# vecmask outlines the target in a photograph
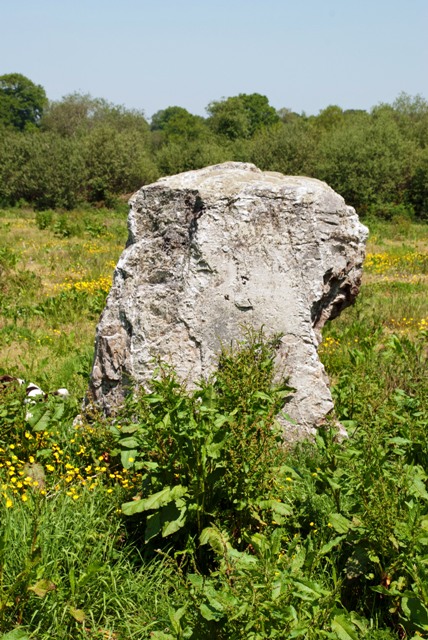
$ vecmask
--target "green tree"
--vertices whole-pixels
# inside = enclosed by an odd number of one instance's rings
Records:
[[[358,208],[363,212],[374,207],[404,203],[407,198],[407,190],[411,176],[414,156],[414,145],[404,136],[395,119],[393,111],[389,109],[373,110],[369,118],[362,114],[357,114],[347,119],[346,125],[324,133],[319,143],[320,158],[317,164],[315,175],[329,184],[343,196],[348,203]]]
[[[0,201],[5,205],[13,205],[23,200],[30,203],[37,208],[71,208],[84,199],[85,169],[80,148],[75,140],[65,139],[56,134],[36,131],[22,132],[8,130],[0,139]]]
[[[250,138],[260,129],[271,126],[279,121],[279,117],[274,108],[270,106],[267,97],[257,93],[251,94],[242,94],[219,101],[214,101],[208,105],[207,110],[209,115],[208,123],[214,132],[233,140],[240,138]]]
[[[88,94],[74,93],[63,97],[61,101],[51,102],[46,109],[40,123],[42,130],[58,133],[63,136],[82,135],[99,125],[103,125],[107,123],[116,130],[127,130],[132,129],[139,132],[143,131],[148,133],[149,127],[143,113],[138,111],[128,110],[121,106],[114,105],[101,98],[94,98]]]
[[[205,122],[204,118],[192,114],[182,107],[176,106],[171,106],[157,112],[152,116],[150,128],[152,132],[152,145],[155,150],[160,150],[166,143],[173,143],[173,145],[183,145],[187,146],[189,142],[203,141],[207,140],[212,134]],[[183,164],[179,161],[180,166]]]
[[[0,124],[17,129],[21,131],[32,126],[38,125],[44,109],[47,104],[47,99],[45,91],[42,86],[34,84],[33,82],[23,75],[18,73],[13,73],[0,76]]]
[[[344,120],[344,113],[342,109],[336,105],[331,105],[320,111],[319,115],[313,120],[318,128],[330,131],[334,129],[343,124]]]
[[[108,205],[113,201],[115,196],[132,192],[159,177],[158,170],[151,156],[147,141],[146,135],[136,135],[134,131],[117,131],[107,123],[103,126],[98,126],[81,138],[81,150],[86,166],[86,199],[91,202],[103,202]]]
[[[290,175],[314,175],[317,158],[317,137],[315,128],[305,118],[294,118],[287,124],[280,123],[275,126],[262,130],[254,136],[249,160],[261,169],[276,171]]]
[[[171,106],[158,111],[152,116],[150,127],[152,131],[164,131],[168,130],[170,123],[176,121],[190,121],[196,116],[192,116],[185,108],[177,106]]]

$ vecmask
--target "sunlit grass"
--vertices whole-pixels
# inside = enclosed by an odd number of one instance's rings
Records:
[[[48,385],[48,390],[55,387],[67,386],[73,393],[84,394],[92,356],[95,326],[111,285],[113,270],[126,241],[126,212],[86,211],[67,212],[62,214],[50,212],[45,216],[51,223],[40,229],[40,220],[44,221],[43,214],[18,209],[0,212],[3,224],[3,233],[0,239],[0,372],[28,378],[41,385]]]

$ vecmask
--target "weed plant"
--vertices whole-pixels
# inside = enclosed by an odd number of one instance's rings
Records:
[[[207,568],[207,559],[199,545],[199,538],[209,524],[226,527],[238,547],[242,547],[249,532],[264,526],[263,517],[271,519],[269,508],[274,513],[283,507],[273,498],[277,468],[282,458],[281,431],[276,421],[291,390],[284,381],[273,385],[275,345],[279,344],[277,340],[266,340],[261,332],[252,332],[236,352],[222,350],[215,379],[202,383],[196,391],[189,393],[179,384],[171,370],[161,365],[158,378],[152,381],[153,393],[144,393],[128,401],[127,413],[120,416],[120,428],[112,427],[120,449],[123,468],[133,468],[143,475],[138,499],[124,504],[122,508],[126,516],[149,512],[144,518],[144,540],[146,544],[160,536],[164,538],[171,536],[174,552],[189,553],[202,570]]]

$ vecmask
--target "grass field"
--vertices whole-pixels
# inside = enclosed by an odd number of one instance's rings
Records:
[[[71,392],[68,400],[54,396],[33,406],[28,417],[21,387],[5,384],[0,390],[0,632],[5,640],[89,638],[227,639],[316,638],[383,640],[428,637],[428,381],[428,227],[404,221],[372,223],[362,289],[355,305],[326,327],[320,353],[332,382],[337,418],[347,427],[349,440],[336,443],[333,426],[322,431],[316,441],[286,453],[279,447],[271,416],[282,390],[272,389],[267,375],[256,376],[260,389],[247,389],[248,372],[254,365],[250,349],[233,356],[226,379],[204,389],[199,397],[188,397],[166,376],[151,399],[141,398],[114,421],[94,416],[90,422],[72,427],[88,382],[97,320],[105,302],[115,264],[126,241],[126,211],[84,210],[65,213],[0,210],[0,374],[11,374],[36,383],[48,392],[64,386]],[[176,447],[176,458],[162,455]],[[269,344],[263,346],[269,364]]]

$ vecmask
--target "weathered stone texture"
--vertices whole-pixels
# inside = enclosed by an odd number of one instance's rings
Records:
[[[278,353],[278,372],[284,367],[296,391],[287,411],[296,422],[299,435],[303,436],[320,423],[333,406],[326,376],[317,354],[321,329],[327,320],[336,316],[353,301],[359,290],[367,229],[360,224],[354,209],[346,205],[342,197],[318,180],[259,171],[254,165],[231,162],[162,179],[141,189],[130,199],[129,240],[115,270],[114,282],[97,330],[95,359],[92,373],[91,394],[107,413],[122,401],[131,381],[145,385],[153,373],[155,357],[159,356],[173,365],[181,379],[190,385],[213,371],[221,343],[229,345],[232,340],[242,337],[242,325],[264,326],[267,333],[281,332],[283,336]]]

